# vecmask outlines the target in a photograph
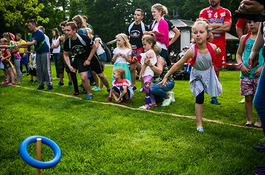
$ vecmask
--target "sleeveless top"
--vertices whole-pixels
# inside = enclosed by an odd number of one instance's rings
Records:
[[[198,52],[197,55],[195,63],[192,68],[190,77],[190,81],[189,83],[191,91],[195,97],[200,94],[203,90],[208,94],[214,97],[219,96],[222,92],[222,86],[219,81],[216,75],[213,64],[212,63],[212,59],[209,51],[206,55],[204,55]],[[193,44],[192,49],[194,53],[195,48]],[[213,47],[212,43],[211,46]]]
[[[167,74],[169,69],[168,69],[166,61],[165,62],[165,63],[163,67],[163,69],[161,75],[155,74],[154,78],[153,78],[155,82],[159,82],[163,80],[164,76]],[[168,81],[174,82],[173,74],[168,77]]]

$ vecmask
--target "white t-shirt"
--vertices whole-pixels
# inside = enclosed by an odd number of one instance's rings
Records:
[[[148,65],[142,75],[142,77],[147,76],[149,75],[153,77],[154,75],[154,73],[152,69],[151,69]],[[153,64],[151,65],[155,65],[157,62],[157,58],[155,52],[153,50],[149,50],[153,52],[154,57],[150,59],[150,62]],[[146,53],[141,53],[142,58],[141,59],[141,65],[144,65],[145,60],[146,56]]]
[[[102,38],[96,37],[94,41],[94,44],[98,39],[99,41],[99,45],[96,52],[98,54],[96,55],[100,55],[104,53],[105,53],[105,51],[102,47],[101,43],[101,39]]]
[[[60,43],[58,47],[53,49],[52,53],[60,53]],[[56,39],[52,39],[52,44],[55,45],[58,43],[59,39],[59,37]]]
[[[114,49],[113,54],[119,54],[117,53],[123,54],[127,56],[131,55],[132,54],[130,49],[126,48],[127,49],[121,49],[117,47],[117,48]],[[119,62],[122,63],[127,63],[127,61],[124,57],[118,56],[116,59],[115,63],[114,64]]]

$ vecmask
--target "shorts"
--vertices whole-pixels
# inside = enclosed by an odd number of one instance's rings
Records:
[[[246,96],[251,95],[256,93],[257,85],[258,87],[259,78],[257,79],[243,78],[241,79],[240,80],[240,93],[242,96]]]
[[[107,57],[105,52],[99,55],[100,61],[105,63],[107,61]]]
[[[73,64],[75,64],[73,67],[77,69],[78,68],[79,73],[86,72],[91,68],[89,66],[85,66],[83,65],[84,63],[87,59],[83,59],[75,58]]]
[[[90,69],[95,72],[97,73],[95,74],[99,74],[103,72],[104,71],[103,66],[98,55],[95,54],[92,58],[90,65]]]
[[[12,68],[11,62],[4,62],[6,63],[2,63],[4,64],[4,68],[7,69],[8,68]]]
[[[133,57],[136,57],[139,63],[141,62],[141,55],[139,54],[143,53],[143,48],[141,47],[142,48],[134,49],[132,50],[132,60],[130,64],[133,64],[137,62],[133,59]]]
[[[30,67],[29,70],[29,74],[35,76],[36,76],[36,68],[31,69]]]
[[[24,54],[25,53],[20,53],[21,61],[22,64],[28,64],[28,57],[26,53],[24,58],[23,56]]]
[[[64,58],[63,52],[60,52],[57,62],[57,69],[59,74],[64,72],[64,68],[65,68],[67,73],[71,73],[70,69],[69,68],[66,64]]]
[[[216,59],[215,63],[216,67],[221,67],[226,65],[226,51],[225,46],[216,46],[219,47],[221,50],[221,54],[220,52],[217,56],[216,54]]]
[[[134,94],[133,93],[132,87],[130,85],[127,89],[127,93],[129,97],[128,101],[129,99],[129,102],[132,98]],[[113,86],[112,89],[116,92],[121,95],[123,90],[123,89],[122,85],[121,87]],[[121,98],[121,102],[122,101],[125,99]]]

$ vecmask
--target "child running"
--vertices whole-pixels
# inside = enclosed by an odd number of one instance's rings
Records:
[[[193,66],[191,71],[190,80],[189,84],[192,92],[196,99],[195,106],[195,110],[197,122],[197,131],[204,132],[202,124],[202,115],[203,107],[202,105],[204,101],[204,92],[212,96],[216,97],[222,93],[222,87],[218,80],[213,63],[216,55],[220,53],[220,49],[215,47],[216,45],[206,42],[213,38],[210,25],[208,21],[204,19],[197,19],[194,24],[192,28],[192,36],[196,43],[192,46],[178,62],[172,67],[159,84],[162,85],[166,85],[167,78],[176,71],[190,58],[192,58],[192,64]]]
[[[157,59],[156,55],[154,51],[154,48],[156,44],[156,38],[154,34],[150,34],[152,35],[145,35],[142,37],[142,41],[143,47],[146,53],[142,54],[141,64],[142,66],[139,76],[139,78],[140,82],[143,77],[144,82],[145,100],[145,105],[144,105],[138,108],[143,109],[148,109],[151,107],[156,106],[155,98],[154,97],[150,92],[151,82],[154,75],[154,73],[152,69],[151,68],[153,66],[157,63]],[[151,67],[150,66],[146,66],[145,62],[145,58],[146,59],[150,60],[151,64]]]
[[[113,54],[112,62],[114,62],[113,71],[115,67],[123,67],[125,71],[125,79],[129,80],[131,83],[131,77],[129,68],[127,62],[131,63],[131,56],[132,52],[131,48],[127,35],[123,33],[121,33],[116,36],[117,43],[117,47],[114,49]],[[113,76],[112,78],[112,82],[114,80]]]
[[[117,103],[121,103],[122,102],[126,104],[130,102],[134,94],[133,95],[133,90],[131,86],[131,82],[125,79],[125,72],[124,68],[120,67],[115,67],[113,70],[113,76],[114,80],[112,83],[112,88],[110,91],[110,95],[107,99],[107,101],[111,101],[113,97]]]
[[[252,117],[253,104],[252,104],[257,87],[258,86],[259,78],[263,68],[264,59],[262,55],[262,49],[260,49],[259,54],[259,61],[258,59],[259,64],[253,68],[251,70],[248,66],[248,59],[255,41],[257,37],[258,30],[260,25],[260,22],[249,20],[247,20],[247,23],[250,33],[246,35],[243,35],[240,40],[240,44],[237,51],[236,57],[238,65],[238,67],[241,71],[240,76],[240,94],[245,97],[245,109],[247,117],[247,122],[243,125],[245,126],[256,127],[261,127],[261,122],[259,117],[257,113],[257,118],[255,123],[253,126]]]
[[[14,67],[12,63],[11,62],[11,53],[9,49],[3,48],[1,51],[1,60],[4,65],[4,68],[6,73],[6,77],[7,77],[6,81],[3,81],[2,84],[15,85],[15,77],[14,73],[12,69]],[[6,38],[2,38],[1,40],[1,44],[6,45],[8,45],[8,42]]]

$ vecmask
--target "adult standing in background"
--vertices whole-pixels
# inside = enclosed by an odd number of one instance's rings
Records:
[[[20,67],[21,73],[23,69],[22,66],[23,65],[25,65],[27,74],[28,77],[29,73],[28,66],[28,61],[27,48],[21,48],[20,47],[19,52],[21,59],[20,63]],[[19,33],[17,33],[16,36],[16,40],[17,42],[15,43],[19,44],[22,43],[26,43],[26,41],[21,38],[21,34]]]
[[[228,9],[221,7],[220,2],[222,0],[209,0],[210,6],[200,11],[199,18],[203,18],[209,21],[210,25],[212,28],[212,32],[214,36],[214,38],[211,42],[221,49],[221,54],[220,52],[217,56],[216,54],[216,60],[215,64],[217,68],[216,73],[218,79],[220,80],[219,74],[222,67],[226,65],[226,52],[225,48],[226,44],[225,33],[229,31],[231,27],[232,21],[231,13]],[[213,104],[219,105],[219,102],[218,102],[216,97],[212,97],[210,101]]]
[[[50,50],[50,42],[49,38],[46,34],[45,29],[43,26],[38,26],[38,29],[42,31],[45,37],[45,40]]]
[[[59,75],[57,65],[59,55],[60,51],[60,43],[59,38],[60,40],[59,32],[57,28],[53,28],[52,30],[52,34],[53,36],[50,48],[52,49],[52,55],[56,71],[56,77],[59,78]]]
[[[37,28],[37,21],[33,19],[32,19],[28,21],[28,26],[29,30],[33,32],[30,36],[27,43],[22,44],[18,44],[18,48],[25,48],[31,46],[36,52],[36,61],[37,71],[37,75],[39,86],[36,90],[40,90],[44,89],[44,81],[46,81],[47,87],[48,85],[47,90],[51,90],[53,89],[51,76],[50,61],[50,56],[49,47],[45,39],[44,33]]]
[[[156,4],[154,4],[151,9],[153,17],[154,18],[156,22],[151,28],[152,31],[146,32],[143,34],[153,33],[155,34],[157,41],[160,45],[162,49],[160,56],[161,56],[165,59],[167,56],[167,52],[169,45],[169,35],[168,24],[163,18],[168,12],[167,8],[164,6],[158,3]]]
[[[133,89],[134,91],[137,89],[135,85],[136,79],[136,68],[137,66],[139,73],[141,69],[141,63],[140,65],[141,59],[141,58],[140,54],[144,52],[143,50],[142,37],[144,32],[149,30],[148,29],[148,28],[142,21],[144,14],[143,10],[138,8],[138,9],[135,10],[134,15],[134,21],[127,26],[127,29],[125,33],[128,37],[132,48],[132,60],[130,64],[130,71]],[[142,81],[140,91],[138,92],[144,92],[143,86],[143,82]]]
[[[87,22],[88,20],[87,16],[83,15],[82,17],[84,20],[86,24],[86,27],[92,30],[92,34],[94,34],[93,28],[92,25],[91,25]]]

